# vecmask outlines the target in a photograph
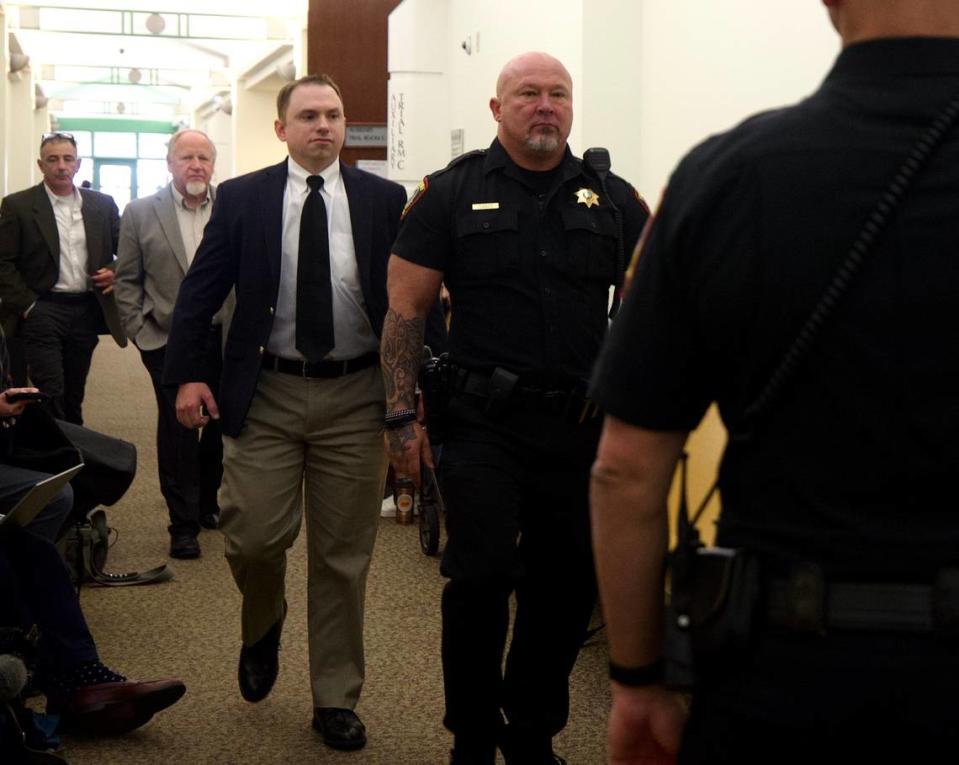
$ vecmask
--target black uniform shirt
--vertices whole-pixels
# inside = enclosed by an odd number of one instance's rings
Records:
[[[593,393],[609,414],[652,430],[689,430],[696,426],[711,401],[717,401],[726,426],[736,431],[746,405],[757,395],[811,311],[869,213],[923,131],[959,91],[959,39],[892,39],[852,45],[843,51],[819,92],[795,107],[754,117],[726,134],[710,139],[687,156],[674,173],[627,297],[597,369]],[[721,477],[723,507],[718,538],[722,544],[751,546],[783,559],[809,558],[847,576],[928,578],[940,566],[959,563],[959,528],[954,487],[959,471],[959,129],[954,129],[901,205],[792,381],[749,441],[731,443],[724,456]]]
[[[498,365],[519,374],[525,381],[545,384],[587,379],[607,328],[608,288],[617,278],[619,224],[612,204],[621,211],[625,252],[628,259],[649,213],[631,185],[611,173],[606,182],[609,194],[568,150],[556,173],[531,173],[516,166],[496,139],[488,150],[472,152],[454,160],[447,168],[427,177],[409,205],[393,252],[401,258],[442,272],[451,297],[450,357],[469,370],[490,371]]]

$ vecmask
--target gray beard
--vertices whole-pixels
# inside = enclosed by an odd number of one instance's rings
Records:
[[[199,181],[188,181],[186,184],[186,190],[189,195],[197,197],[205,195],[207,190],[207,184]]]
[[[525,141],[527,148],[535,152],[547,154],[555,152],[559,147],[560,141],[557,135],[553,132],[541,133],[529,136]]]

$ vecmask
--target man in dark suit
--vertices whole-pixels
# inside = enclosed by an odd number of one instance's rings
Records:
[[[218,522],[217,492],[222,474],[222,450],[218,423],[209,422],[200,435],[178,423],[175,406],[176,389],[162,384],[166,346],[177,293],[198,247],[210,215],[215,191],[211,183],[216,154],[213,144],[202,131],[184,129],[171,137],[166,161],[173,181],[151,196],[132,201],[124,211],[121,222],[115,285],[116,300],[125,331],[139,350],[154,387],[158,408],[157,445],[160,488],[169,509],[170,555],[175,558],[198,558],[201,552],[197,536],[201,526],[216,529]],[[215,316],[206,337],[207,370],[203,379],[215,388],[220,376],[222,313]]]
[[[378,442],[383,431],[384,393],[378,362],[378,339],[386,309],[386,264],[407,195],[401,186],[338,162],[346,131],[339,87],[326,75],[307,76],[285,86],[277,98],[276,135],[287,144],[289,158],[280,164],[222,183],[198,253],[179,291],[167,351],[165,382],[179,385],[176,413],[186,427],[204,426],[210,417],[220,419],[224,443],[224,475],[219,500],[226,555],[243,598],[239,685],[244,699],[257,702],[268,694],[276,678],[278,645],[286,609],[284,582],[286,552],[299,532],[305,488],[308,543],[308,612],[311,682],[315,709],[313,723],[327,745],[339,749],[360,749],[366,742],[365,728],[354,711],[364,679],[363,616],[365,585],[378,519],[386,467]],[[202,347],[212,316],[235,286],[236,306],[225,346],[222,381],[217,399],[202,381]]]
[[[82,425],[82,405],[86,380],[99,334],[110,333],[122,348],[127,344],[113,297],[113,263],[119,231],[119,212],[112,198],[96,191],[75,188],[73,180],[80,166],[74,137],[63,132],[43,136],[38,164],[44,178],[41,184],[5,197],[0,206],[0,322],[10,338],[18,328],[31,382],[52,397],[47,404],[55,417]]]

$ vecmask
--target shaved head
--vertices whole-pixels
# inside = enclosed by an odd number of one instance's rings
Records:
[[[570,89],[572,88],[570,74],[559,60],[549,54],[541,52],[527,52],[516,56],[506,63],[500,73],[496,85],[496,97],[501,100],[509,83],[522,76],[531,69],[544,68],[552,68],[561,70]]]
[[[531,170],[550,170],[563,160],[572,122],[572,89],[571,76],[563,64],[554,57],[542,52],[529,52],[514,57],[503,68],[496,82],[496,95],[490,101],[491,113],[498,124],[497,138],[509,156],[521,167]]]

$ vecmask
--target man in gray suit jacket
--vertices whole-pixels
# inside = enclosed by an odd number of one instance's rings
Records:
[[[171,137],[166,160],[173,181],[152,196],[130,202],[121,219],[115,294],[125,332],[138,348],[154,387],[158,410],[157,438],[159,482],[170,513],[171,556],[175,558],[196,558],[201,554],[197,536],[200,527],[216,528],[218,524],[217,492],[222,475],[222,446],[219,424],[211,420],[200,435],[178,423],[175,408],[176,388],[164,387],[161,379],[173,310],[181,283],[193,259],[209,217],[215,190],[210,184],[216,156],[215,148],[207,135],[197,130],[182,130]],[[221,365],[221,318],[218,313],[204,338],[205,380],[214,388],[218,385]]]
[[[42,137],[38,165],[45,179],[38,185],[5,197],[0,207],[0,321],[8,337],[16,337],[23,348],[32,383],[51,396],[47,405],[54,416],[82,425],[82,405],[86,380],[99,334],[110,333],[121,347],[127,345],[113,297],[113,263],[119,227],[119,210],[111,197],[95,191],[75,188],[73,180],[80,166],[74,137],[66,133],[50,133]]]

